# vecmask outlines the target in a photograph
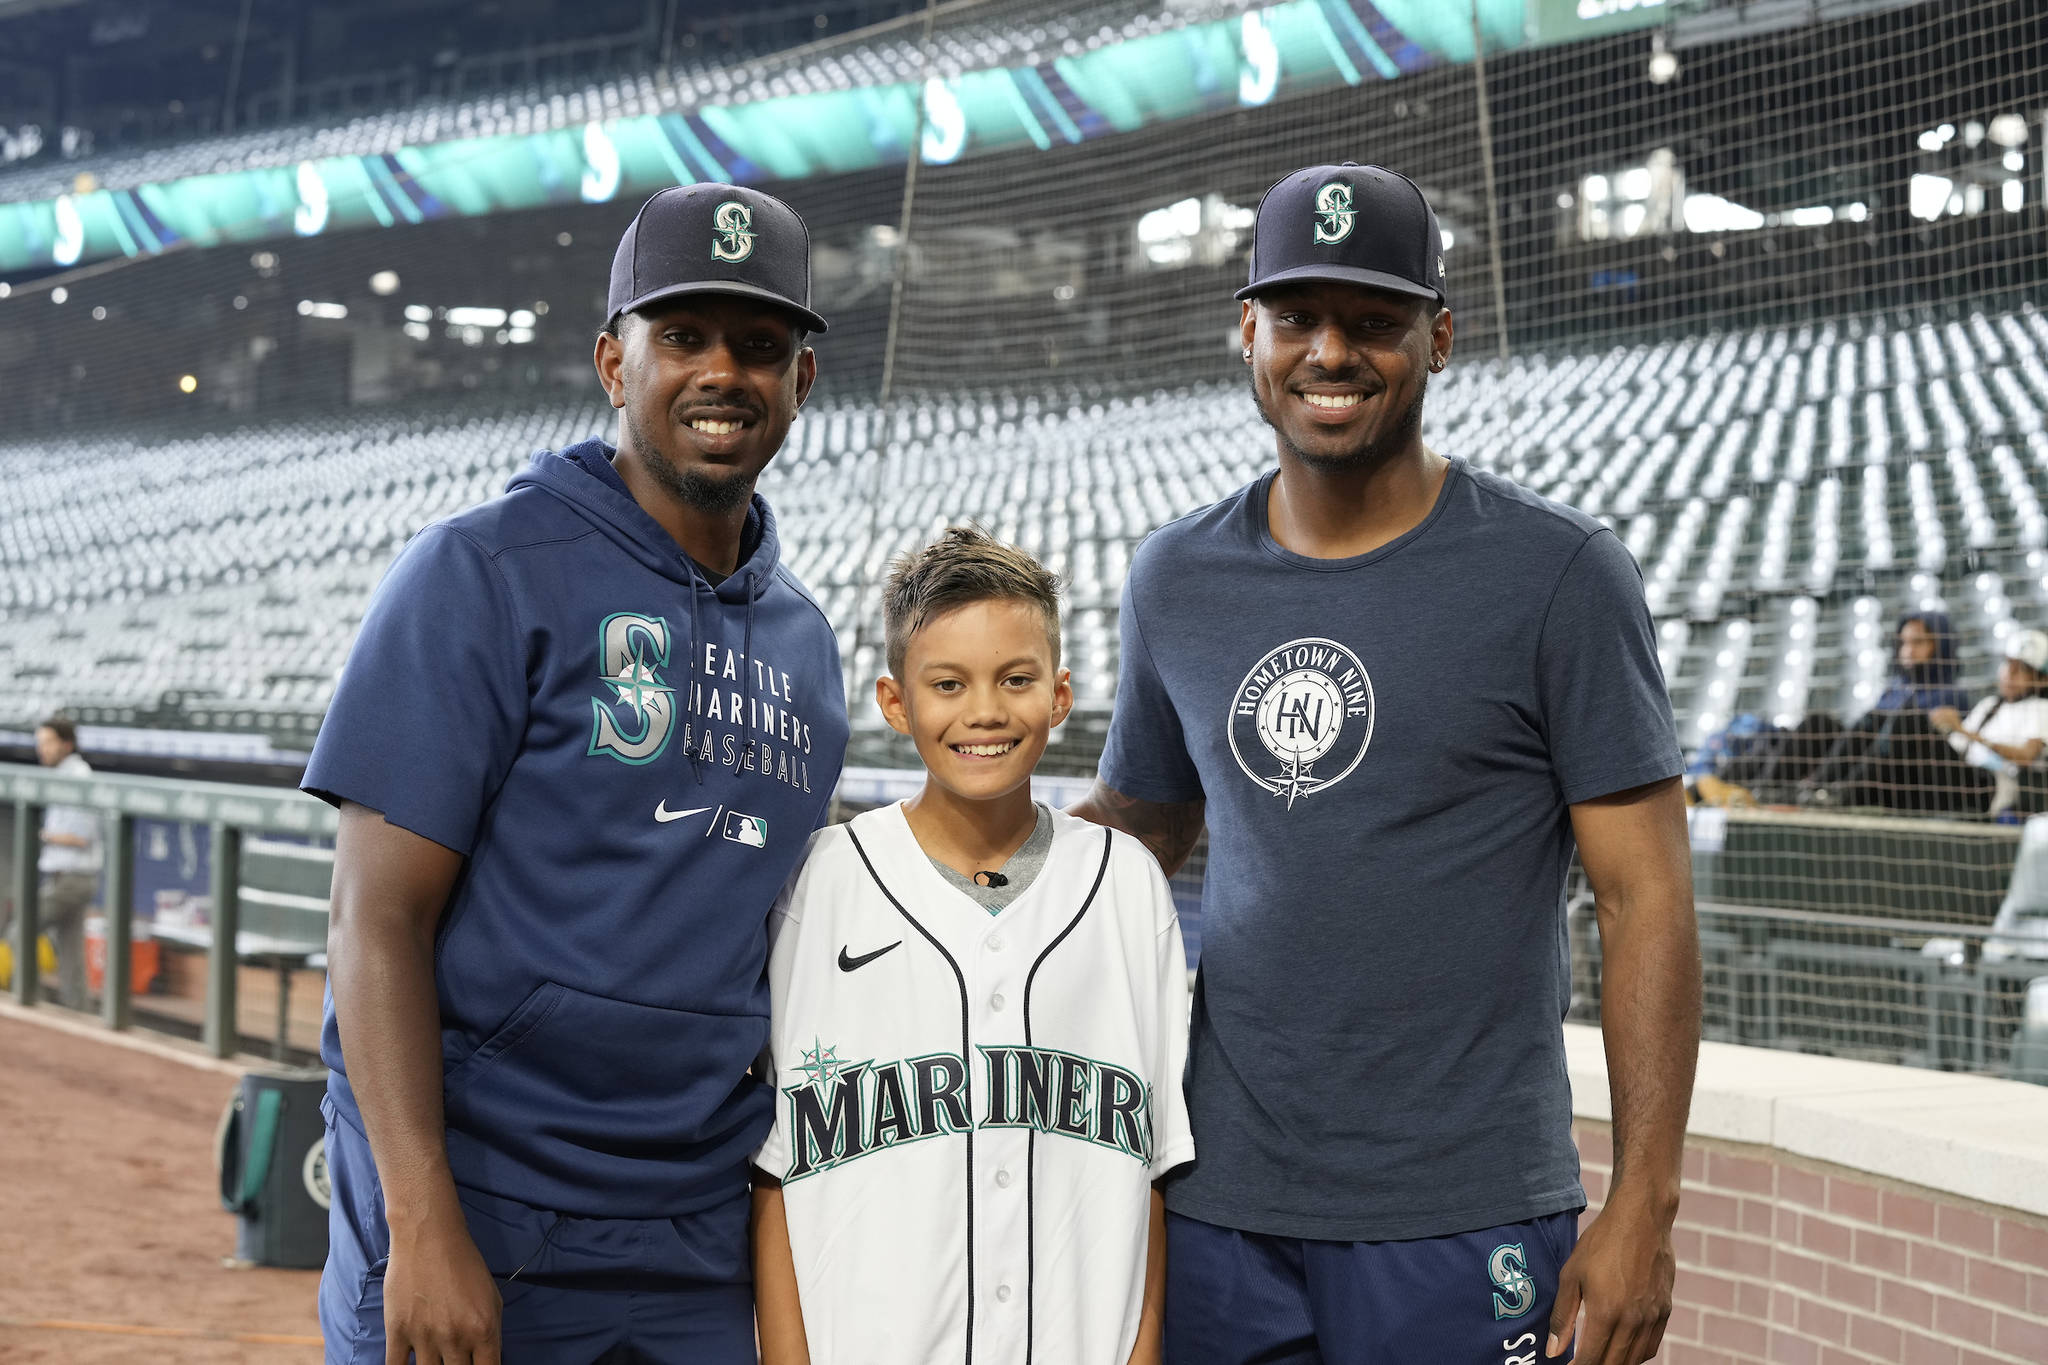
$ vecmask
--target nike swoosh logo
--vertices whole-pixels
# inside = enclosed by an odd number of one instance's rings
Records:
[[[901,939],[884,947],[857,957],[850,957],[847,946],[843,946],[838,957],[838,966],[843,971],[850,972],[876,959],[901,945]]]
[[[712,807],[703,807],[677,811],[666,810],[665,799],[657,807],[654,816],[657,822],[666,823],[713,809]]]

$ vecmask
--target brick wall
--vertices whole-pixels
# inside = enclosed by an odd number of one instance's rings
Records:
[[[2048,1365],[2048,1221],[1761,1148],[1694,1138],[1685,1149],[1684,1192],[1673,1238],[1678,1264],[1673,1310],[1659,1362],[1683,1365]],[[1581,1120],[1575,1127],[1593,1217],[1606,1192],[1613,1158],[1609,1125]]]

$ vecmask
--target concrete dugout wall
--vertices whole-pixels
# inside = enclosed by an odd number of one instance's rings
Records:
[[[2048,1088],[1979,1077],[1708,1043],[1702,1049],[1685,1155],[1683,1195],[1673,1240],[1679,1265],[1671,1320],[1659,1361],[1683,1365],[2048,1365]],[[1568,1024],[1567,1046],[1590,1221],[1607,1191],[1613,1157],[1606,1064],[1599,1029]]]

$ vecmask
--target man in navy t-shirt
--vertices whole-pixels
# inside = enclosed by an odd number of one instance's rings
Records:
[[[1171,872],[1209,828],[1201,963],[1185,1087],[1201,1159],[1169,1187],[1167,1357],[1180,1365],[1339,1361],[1353,1365],[1530,1365],[1576,1348],[1597,1365],[1647,1361],[1661,1340],[1675,1268],[1670,1240],[1699,1022],[1699,972],[1675,734],[1637,568],[1616,536],[1591,519],[1426,448],[1419,429],[1428,378],[1448,362],[1453,332],[1436,219],[1417,187],[1391,171],[1348,163],[1290,174],[1261,203],[1241,329],[1255,403],[1276,434],[1278,471],[1156,532],[1137,554],[1124,590],[1119,691],[1098,785],[1075,812],[1138,834]],[[1562,889],[1575,842],[1595,892],[1603,941],[1616,1166],[1603,1212],[1579,1241],[1580,1187],[1560,1023],[1570,1000]]]
[[[807,229],[788,205],[747,188],[706,183],[664,190],[645,204],[619,244],[594,364],[619,418],[617,449],[597,440],[537,456],[501,497],[424,529],[377,589],[302,784],[340,806],[324,1032],[332,1238],[319,1298],[328,1363],[492,1365],[755,1361],[747,1225],[748,1163],[771,1123],[771,1092],[748,1071],[767,1040],[766,914],[826,810],[842,760],[848,724],[835,636],[816,604],[779,560],[775,520],[753,485],[784,439],[815,377]]]

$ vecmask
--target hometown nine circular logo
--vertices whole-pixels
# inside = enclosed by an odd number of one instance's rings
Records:
[[[1324,637],[1297,639],[1267,652],[1244,676],[1231,705],[1228,734],[1232,752],[1246,775],[1268,792],[1286,798],[1290,810],[1296,800],[1324,791],[1349,775],[1362,759],[1371,740],[1375,708],[1371,680],[1358,656],[1346,646]]]

